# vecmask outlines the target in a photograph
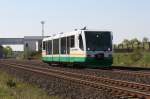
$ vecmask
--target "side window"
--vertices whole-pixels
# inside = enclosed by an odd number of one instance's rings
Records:
[[[71,36],[70,38],[71,44],[71,48],[74,47],[75,47],[75,36]]]
[[[53,54],[59,54],[59,39],[54,39],[53,42]]]
[[[61,54],[66,54],[66,45],[67,47],[66,41],[66,37],[62,37],[64,38],[61,38]]]
[[[82,51],[83,49],[83,40],[81,34],[79,36],[79,47]]]
[[[48,42],[48,54],[52,54],[52,41],[50,39]]]
[[[45,50],[46,46],[45,40],[43,43],[43,50]]]

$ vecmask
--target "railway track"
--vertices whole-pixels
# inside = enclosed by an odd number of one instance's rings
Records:
[[[33,66],[37,66],[45,68],[53,68],[67,71],[72,72],[83,74],[89,75],[93,75],[101,77],[110,78],[116,79],[117,80],[121,80],[134,82],[146,84],[150,84],[150,74],[149,70],[144,70],[146,71],[140,70],[142,71],[138,70],[139,71],[135,70],[135,72],[132,68],[131,70],[125,69],[123,67],[123,71],[120,67],[119,69],[114,68],[105,70],[103,69],[87,69],[89,68],[79,69],[68,68],[66,67],[67,68],[62,68],[62,66],[59,66],[55,67],[57,66],[53,67],[55,66],[50,66],[47,64],[37,61],[26,61],[27,63],[24,62],[24,64],[33,65]]]
[[[32,72],[45,75],[52,76],[62,79],[68,80],[71,81],[88,86],[101,90],[104,90],[109,92],[113,94],[114,95],[125,97],[130,97],[142,99],[150,99],[150,85],[137,83],[133,82],[124,81],[120,80],[111,79],[109,78],[99,77],[88,75],[81,74],[77,73],[74,73],[66,71],[53,69],[49,69],[43,68],[27,65],[21,64],[8,63],[2,62],[4,63],[0,63],[2,65],[6,65],[14,68],[21,69]]]
[[[105,70],[106,69],[91,69],[85,68],[81,69],[69,68],[65,67],[65,68],[61,66],[50,66],[47,64],[42,62],[42,61],[37,60],[31,61],[33,60],[28,61],[28,60],[23,61],[11,60],[12,61],[8,60],[0,60],[2,62],[17,63],[30,65],[38,67],[53,69],[57,69],[71,72],[78,73],[86,75],[91,75],[99,77],[112,78],[118,80],[128,81],[133,82],[145,84],[150,84],[150,74],[149,70],[143,71],[144,70],[139,71],[141,70],[136,71],[138,70],[133,71],[135,70],[131,69],[133,70],[124,69],[123,67],[123,70],[119,68],[119,69],[114,68]]]
[[[108,68],[107,70],[99,68],[100,69],[86,69],[93,72],[109,72],[110,71],[114,73],[118,73],[116,74],[121,73],[126,75],[137,76],[142,77],[146,76],[150,76],[150,67],[149,69],[136,67],[132,68],[134,67],[124,67],[118,66],[120,67],[115,66],[111,67],[111,69]],[[32,64],[33,65],[37,65],[46,66],[46,64],[41,61],[35,60],[30,60],[32,61],[25,60],[27,61],[20,61],[20,63],[24,62],[23,63],[31,62],[30,65]],[[5,62],[9,61],[11,60],[9,60],[3,60],[4,62],[7,61]],[[16,62],[16,60],[12,60],[10,61],[15,62]],[[19,62],[18,60],[17,62]]]
[[[128,75],[136,77],[143,77],[150,76],[150,72],[144,71],[135,71],[123,70],[118,69],[120,70],[117,69],[107,70],[102,69],[104,70],[98,69],[99,70],[93,69],[95,70],[91,69],[90,70],[90,71],[97,72],[112,72],[117,74],[121,74]]]

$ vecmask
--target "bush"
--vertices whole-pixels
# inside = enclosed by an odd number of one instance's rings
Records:
[[[8,80],[7,82],[7,86],[11,88],[14,87],[16,87],[16,82],[12,80]]]
[[[132,62],[136,62],[143,58],[143,55],[141,50],[135,49],[137,50],[133,50],[135,51],[130,55],[130,60],[131,58]]]

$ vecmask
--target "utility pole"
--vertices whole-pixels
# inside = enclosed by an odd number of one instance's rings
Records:
[[[41,21],[42,27],[42,38],[44,38],[44,27],[45,21]]]

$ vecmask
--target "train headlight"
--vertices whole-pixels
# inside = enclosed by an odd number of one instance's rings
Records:
[[[109,57],[112,57],[112,54],[109,54]]]

